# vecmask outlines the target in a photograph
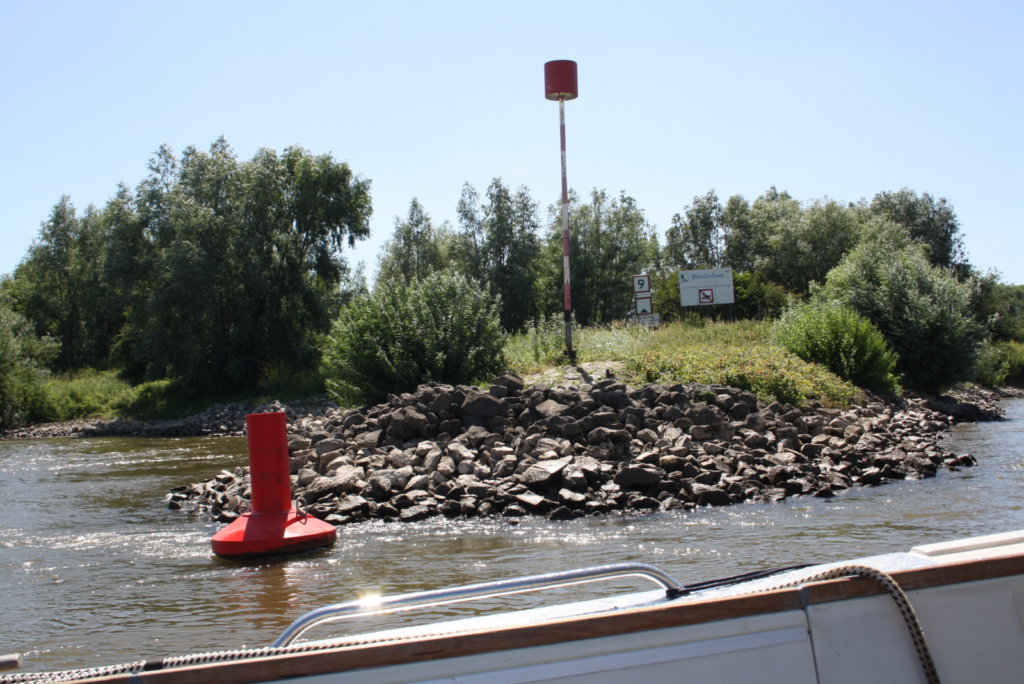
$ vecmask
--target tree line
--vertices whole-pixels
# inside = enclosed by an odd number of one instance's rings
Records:
[[[513,334],[563,310],[560,205],[554,202],[544,210],[525,187],[513,189],[498,177],[481,192],[466,182],[455,206],[456,221],[437,224],[415,197],[381,251],[372,288],[363,269],[348,265],[343,248],[369,236],[370,181],[328,155],[316,155],[296,145],[279,153],[265,148],[243,162],[221,137],[205,151],[188,146],[178,159],[165,145],[150,159],[148,175],[133,189],[121,184],[106,205],[78,211],[67,196],[58,201],[13,276],[0,283],[0,304],[13,330],[25,331],[25,320],[44,343],[46,364],[52,369],[115,368],[135,380],[170,378],[199,393],[251,386],[274,367],[316,368],[325,336],[348,304],[373,289],[418,283],[439,272],[450,272],[474,284],[494,300],[501,330]],[[1004,284],[997,273],[982,274],[967,261],[960,222],[948,200],[908,189],[880,192],[869,201],[799,200],[773,186],[752,201],[736,194],[722,203],[713,189],[696,197],[670,220],[663,243],[633,196],[595,189],[585,197],[570,192],[571,271],[574,314],[579,325],[603,324],[633,315],[630,275],[649,272],[656,286],[655,309],[666,320],[683,317],[675,274],[678,269],[730,266],[736,274],[735,318],[777,316],[791,298],[808,298],[848,256],[871,245],[907,250],[969,291],[972,318],[997,339],[1024,339],[1024,288]]]
[[[290,147],[280,154],[261,148],[251,160],[242,162],[222,137],[206,151],[187,147],[179,160],[166,145],[150,160],[148,176],[133,190],[122,183],[103,209],[91,205],[79,213],[66,195],[57,202],[23,260],[2,287],[15,311],[33,322],[37,334],[61,342],[52,368],[65,371],[86,367],[115,367],[138,379],[173,378],[199,392],[247,386],[274,364],[310,364],[316,361],[315,335],[324,333],[347,297],[343,286],[350,271],[340,250],[368,236],[371,211],[370,182],[327,155],[315,155],[300,147]]]

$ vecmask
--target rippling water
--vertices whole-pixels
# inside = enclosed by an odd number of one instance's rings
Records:
[[[208,477],[219,470],[246,463],[244,438],[74,439],[0,442],[0,653],[22,652],[26,670],[79,668],[202,651],[269,645],[290,622],[312,607],[374,593],[400,593],[616,562],[641,561],[658,565],[684,583],[779,565],[830,561],[902,550],[923,543],[1024,528],[1024,400],[1007,401],[1008,422],[961,426],[944,443],[945,449],[977,455],[980,466],[926,480],[853,491],[829,500],[799,498],[776,504],[551,523],[542,520],[454,522],[439,520],[412,525],[374,523],[339,529],[339,541],[332,549],[286,559],[243,565],[213,558],[208,540],[220,526],[166,507],[164,496],[168,488]],[[386,627],[501,608],[533,606],[650,587],[624,581],[500,599],[380,620],[353,629]],[[332,632],[314,629],[310,638],[323,638]]]

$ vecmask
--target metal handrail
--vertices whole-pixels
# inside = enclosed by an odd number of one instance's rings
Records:
[[[487,598],[630,576],[642,577],[651,580],[665,589],[667,598],[673,598],[687,592],[682,585],[660,569],[650,565],[639,563],[624,563],[534,576],[396,596],[365,599],[329,605],[309,612],[292,623],[273,644],[273,648],[286,647],[307,630],[319,624],[359,616],[369,616],[461,602],[481,598]]]

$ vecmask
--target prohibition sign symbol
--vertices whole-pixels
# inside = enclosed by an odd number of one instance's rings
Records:
[[[714,304],[714,291],[713,287],[708,289],[699,289],[698,294],[699,304]]]

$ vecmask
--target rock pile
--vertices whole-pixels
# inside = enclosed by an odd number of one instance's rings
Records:
[[[846,410],[830,409],[813,400],[801,409],[782,403],[767,404],[748,391],[722,386],[651,384],[632,390],[613,377],[574,387],[525,386],[522,378],[503,372],[485,392],[476,387],[429,384],[364,411],[331,408],[289,422],[289,447],[293,497],[301,501],[312,515],[338,525],[374,518],[414,522],[436,516],[455,517],[544,515],[553,521],[616,511],[691,509],[697,506],[779,501],[794,496],[831,497],[852,487],[931,477],[941,468],[955,469],[976,464],[974,457],[944,452],[936,442],[955,420],[924,405],[928,400],[891,400],[876,396]],[[248,468],[239,468],[202,483],[180,487],[171,493],[171,509],[195,503],[226,523],[244,511],[250,495]]]

